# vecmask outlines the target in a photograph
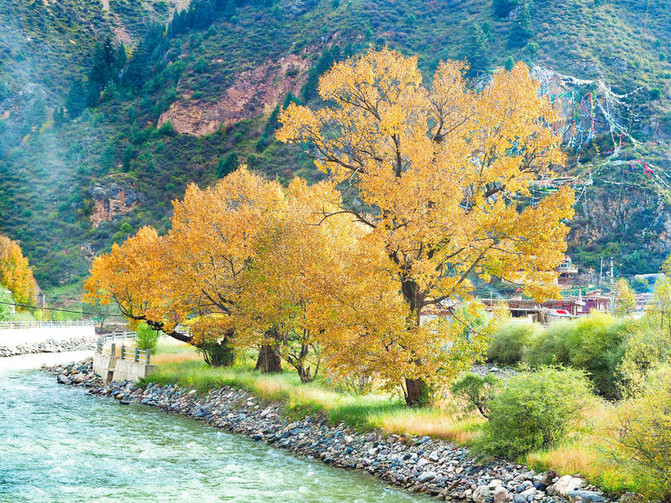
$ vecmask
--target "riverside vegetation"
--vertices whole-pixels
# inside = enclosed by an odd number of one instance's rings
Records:
[[[165,236],[147,227],[95,260],[86,287],[89,302],[115,303],[132,324],[144,323],[198,349],[206,362],[169,355],[149,382],[183,386],[203,391],[233,384],[269,400],[284,402],[290,415],[322,414],[361,429],[379,428],[390,433],[427,433],[469,443],[481,455],[505,456],[570,473],[579,472],[615,494],[631,488],[654,498],[669,499],[668,438],[668,326],[668,280],[660,282],[653,310],[631,331],[634,322],[594,317],[542,330],[487,316],[473,299],[474,281],[502,277],[537,298],[558,295],[555,267],[563,260],[573,195],[569,188],[548,192],[540,201],[530,201],[529,183],[551,175],[553,166],[565,160],[551,127],[555,114],[522,64],[497,73],[489,85],[475,93],[463,76],[468,67],[458,61],[439,64],[432,86],[424,87],[416,60],[386,49],[336,64],[320,81],[319,91],[327,106],[314,109],[291,104],[280,116],[279,140],[305,146],[330,180],[311,185],[297,178],[286,188],[241,168],[208,189],[189,186],[182,201],[175,201],[171,228]],[[456,380],[486,353],[492,361],[525,362],[533,367],[498,384],[490,378],[471,376]],[[423,309],[446,302],[460,301],[447,318],[420,323]],[[479,411],[459,420],[455,406],[460,399]],[[617,404],[601,401],[591,392],[594,387],[603,395],[621,399]],[[251,352],[255,372],[244,357]],[[288,366],[295,371],[293,377],[281,372]],[[535,499],[531,491],[516,498]]]

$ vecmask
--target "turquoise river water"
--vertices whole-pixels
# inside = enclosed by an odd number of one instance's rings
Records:
[[[168,414],[140,405],[121,406],[116,401],[87,395],[84,389],[56,384],[54,377],[38,370],[20,369],[0,359],[0,503],[64,502],[374,502],[378,503],[430,501],[426,498],[407,494],[389,487],[367,475],[345,471],[292,455],[286,451],[210,427],[191,419]]]

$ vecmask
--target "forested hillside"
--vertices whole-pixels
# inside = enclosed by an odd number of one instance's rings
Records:
[[[0,218],[0,232],[20,241],[43,288],[80,281],[95,254],[151,223],[163,232],[169,223],[171,200],[181,197],[188,182],[207,185],[242,164],[284,183],[297,173],[313,181],[320,176],[308,158],[274,139],[279,110],[290,102],[317,103],[317,78],[335,62],[371,47],[387,46],[417,57],[427,80],[441,59],[469,59],[469,77],[483,82],[495,68],[509,68],[520,59],[529,64],[563,119],[556,127],[564,138],[570,161],[559,178],[537,188],[539,194],[567,183],[575,186],[579,197],[571,241],[572,253],[581,266],[595,266],[601,256],[613,256],[621,273],[654,272],[671,248],[671,219],[666,215],[671,186],[671,111],[671,0],[567,0],[560,2],[521,0],[199,0],[187,1],[113,0],[9,0],[0,3]]]

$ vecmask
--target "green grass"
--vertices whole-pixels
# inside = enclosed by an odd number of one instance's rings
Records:
[[[360,431],[380,429],[389,433],[422,435],[427,434],[453,440],[464,440],[474,434],[479,420],[472,418],[461,419],[454,413],[455,409],[447,404],[417,409],[409,409],[399,397],[379,392],[361,396],[339,392],[328,382],[322,379],[304,385],[295,373],[285,372],[278,374],[261,374],[253,370],[252,360],[247,359],[229,368],[207,366],[203,361],[190,360],[159,364],[157,372],[142,382],[143,386],[150,382],[161,385],[173,384],[195,390],[202,395],[213,389],[228,386],[246,390],[266,401],[283,403],[287,417],[299,418],[318,413],[324,414],[334,424],[341,422]],[[159,354],[165,349],[162,345]]]
[[[345,393],[335,389],[332,383],[323,378],[307,384],[302,383],[296,374],[288,371],[278,374],[262,374],[255,371],[253,354],[240,358],[233,368],[208,367],[193,348],[164,341],[159,346],[156,359],[166,358],[166,363],[159,363],[157,372],[143,381],[142,386],[150,382],[160,385],[172,384],[195,390],[200,394],[225,386],[243,389],[268,402],[283,403],[285,416],[290,419],[298,419],[315,414],[324,414],[332,424],[343,423],[361,432],[376,430],[389,434],[427,435],[452,441],[471,447],[475,446],[485,420],[476,413],[464,414],[459,404],[450,399],[442,400],[433,406],[415,409],[408,408],[399,397],[379,392],[361,396]],[[610,495],[619,495],[626,491],[645,492],[643,484],[620,466],[613,464],[609,458],[609,429],[614,424],[617,405],[597,400],[585,413],[585,419],[564,442],[549,450],[534,452],[517,460],[537,470],[545,470],[552,468],[562,474],[582,474],[589,482],[598,486]]]

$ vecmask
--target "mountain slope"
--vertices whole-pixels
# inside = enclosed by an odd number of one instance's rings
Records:
[[[571,158],[565,174],[581,195],[570,246],[580,265],[595,267],[601,255],[613,255],[622,273],[653,272],[671,247],[667,230],[671,225],[666,217],[671,123],[669,84],[671,76],[671,0],[648,4],[638,1],[517,1],[333,0],[196,0],[167,24],[179,4],[159,1],[113,0],[103,3],[75,0],[30,2],[13,0],[0,4],[0,22],[9,28],[0,35],[0,231],[20,240],[41,284],[56,285],[76,281],[85,274],[92,255],[148,223],[165,230],[169,220],[171,199],[180,197],[187,183],[209,184],[242,162],[284,181],[296,174],[313,179],[320,177],[307,158],[273,140],[278,107],[292,100],[315,101],[317,77],[335,61],[368,48],[387,46],[418,56],[427,79],[441,58],[469,58],[476,79],[513,58],[533,65],[564,119],[560,125]],[[89,106],[79,115],[69,110]]]

